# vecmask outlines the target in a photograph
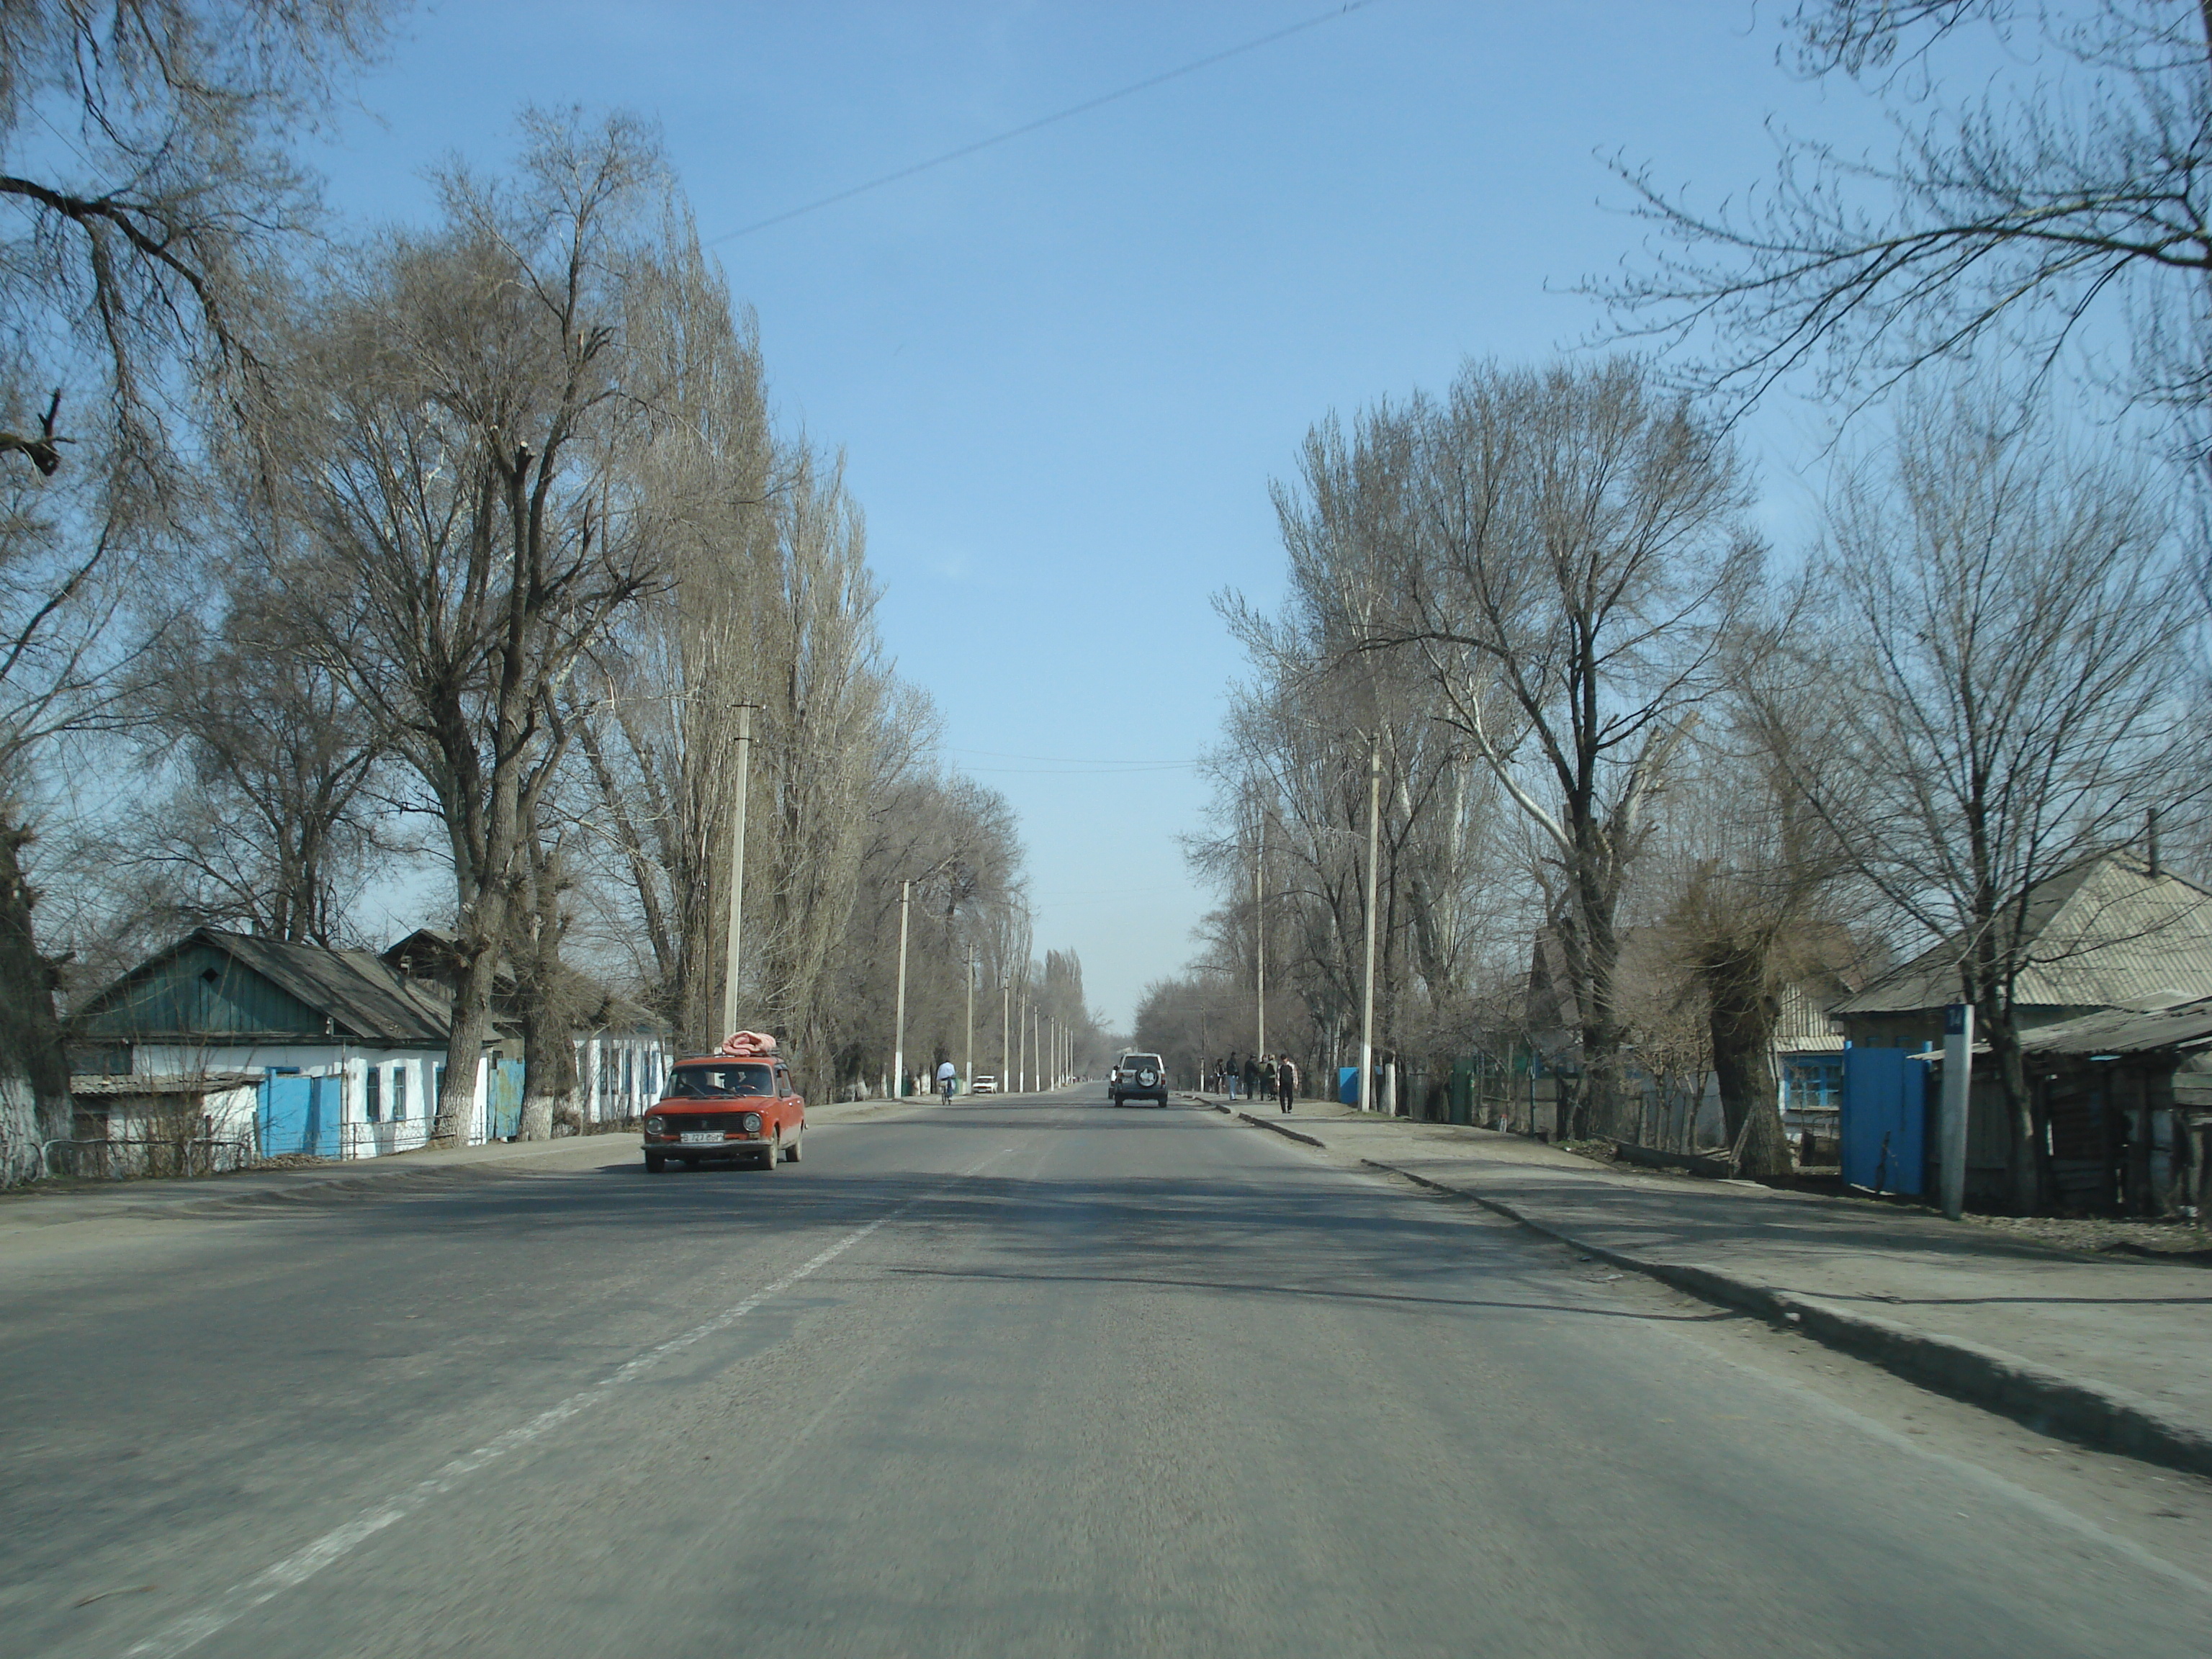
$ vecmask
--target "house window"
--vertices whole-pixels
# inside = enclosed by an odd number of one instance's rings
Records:
[[[432,1067],[430,1100],[426,1110],[427,1115],[434,1117],[438,1103],[442,1096],[446,1067],[441,1064]]]
[[[405,1066],[395,1066],[392,1069],[392,1115],[394,1121],[404,1121],[407,1117],[408,1074]]]
[[[1790,1110],[1839,1110],[1843,1089],[1843,1061],[1840,1056],[1795,1057],[1784,1060],[1784,1106]]]
[[[375,1066],[369,1066],[366,1074],[365,1108],[366,1121],[371,1123],[380,1122],[381,1115],[381,1100],[380,1094],[381,1068]]]

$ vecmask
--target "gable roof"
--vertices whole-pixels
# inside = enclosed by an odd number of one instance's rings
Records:
[[[2167,872],[2153,875],[2143,863],[2127,854],[2108,854],[2081,860],[2039,884],[2029,894],[2023,926],[2032,956],[2015,984],[2014,1001],[2021,1006],[2101,1008],[2149,1004],[2160,997],[2212,995],[2212,892]],[[1833,1016],[1912,1012],[1940,1007],[1960,1000],[1958,964],[1964,948],[1963,935],[1954,935],[1835,1005]]]
[[[69,1024],[79,1033],[95,1035],[212,1034],[256,1030],[313,1035],[266,1017],[257,1026],[251,1014],[226,1006],[224,1020],[185,1017],[173,982],[189,963],[214,954],[283,994],[258,1005],[282,1014],[299,1008],[330,1023],[329,1035],[394,1047],[441,1046],[449,1039],[451,996],[435,984],[408,979],[370,952],[288,943],[204,927],[143,963],[73,1012]],[[222,984],[225,1004],[236,1003],[241,988]]]

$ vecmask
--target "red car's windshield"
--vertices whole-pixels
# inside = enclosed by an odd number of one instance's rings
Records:
[[[764,1097],[775,1093],[770,1067],[764,1064],[738,1064],[719,1065],[689,1065],[674,1067],[667,1093],[668,1098],[712,1098],[743,1096]]]

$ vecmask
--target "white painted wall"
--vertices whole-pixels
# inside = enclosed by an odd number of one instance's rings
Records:
[[[593,1123],[622,1121],[639,1116],[659,1099],[671,1060],[665,1043],[657,1036],[641,1034],[599,1032],[575,1039],[585,1120]]]
[[[371,1157],[422,1147],[427,1139],[436,1108],[431,1079],[444,1057],[441,1050],[366,1048],[355,1042],[168,1046],[133,1044],[132,1070],[138,1074],[233,1070],[246,1071],[291,1070],[307,1077],[342,1077],[341,1142],[345,1158]],[[485,1138],[489,1062],[479,1060],[466,1140],[477,1145]],[[372,1066],[380,1071],[380,1121],[371,1124],[367,1118],[367,1076]],[[393,1119],[395,1072],[406,1076],[405,1118]]]

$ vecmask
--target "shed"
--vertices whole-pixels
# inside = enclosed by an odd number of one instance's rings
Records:
[[[202,1175],[240,1168],[252,1161],[256,1150],[256,1108],[263,1074],[242,1070],[143,1075],[100,1074],[71,1076],[72,1139],[49,1157],[49,1167],[93,1177]]]
[[[2111,1010],[2042,1028],[2023,1038],[2021,1047],[2048,1141],[2051,1175],[2061,1207],[2152,1215],[2202,1209],[2212,1194],[2212,997],[2199,997],[2142,1008]]]

